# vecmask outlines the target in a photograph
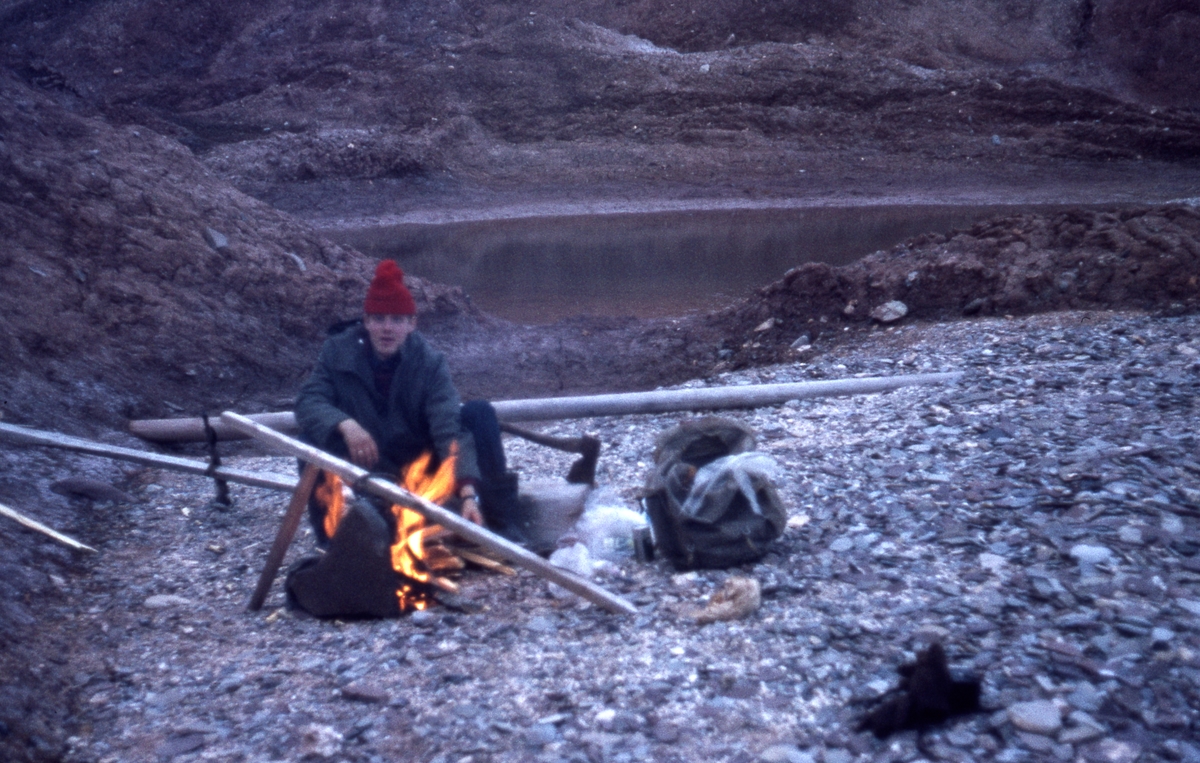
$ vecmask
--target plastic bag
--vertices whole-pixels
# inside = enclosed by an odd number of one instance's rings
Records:
[[[616,561],[634,556],[633,530],[647,526],[647,518],[641,513],[620,504],[620,500],[610,491],[602,488],[592,492],[588,499],[584,512],[570,532],[582,541],[594,558]]]
[[[702,520],[716,521],[739,491],[745,497],[752,511],[759,516],[763,516],[763,509],[759,502],[758,493],[763,486],[773,483],[779,466],[773,457],[757,451],[752,451],[718,458],[696,471],[691,489],[681,508],[682,514]]]
[[[594,565],[587,547],[583,542],[576,542],[570,545],[559,548],[550,555],[549,562],[553,565],[570,571],[584,578],[591,578],[593,571]],[[557,598],[564,599],[575,597],[575,594],[554,583],[549,583],[549,592]]]

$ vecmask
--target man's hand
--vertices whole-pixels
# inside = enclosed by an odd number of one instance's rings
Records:
[[[484,520],[481,512],[479,508],[477,499],[473,496],[463,498],[461,505],[461,514],[463,518],[480,526],[484,525]]]
[[[362,468],[370,469],[379,461],[378,447],[374,439],[362,426],[352,419],[347,419],[338,424],[337,429],[341,434],[348,448],[351,461]]]

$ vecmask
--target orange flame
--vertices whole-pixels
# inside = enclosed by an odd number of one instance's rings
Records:
[[[421,583],[437,583],[430,565],[433,560],[425,544],[428,538],[442,530],[440,526],[426,524],[425,518],[415,510],[396,504],[390,507],[397,520],[395,540],[391,547],[392,567],[405,577]],[[432,475],[427,471],[434,454],[426,452],[406,468],[401,486],[410,492],[438,505],[451,497],[456,483],[455,468],[457,457],[457,444],[452,442],[450,454]],[[404,584],[396,591],[401,610],[427,608],[429,598],[414,591],[412,586]]]
[[[334,535],[345,511],[345,500],[340,477],[332,472],[324,471],[324,479],[315,492],[316,499],[326,507],[326,511],[323,525],[326,536],[331,539]]]
[[[423,515],[412,509],[397,504],[390,506],[396,520],[395,538],[391,548],[391,562],[394,570],[415,583],[454,588],[452,583],[436,576],[434,572],[461,567],[461,560],[433,541],[443,531],[440,526],[427,524]],[[423,454],[405,469],[400,485],[410,492],[439,505],[453,495],[456,479],[457,443],[452,443],[450,454],[431,475],[428,470],[434,454],[428,452]],[[315,490],[315,497],[327,508],[323,527],[328,538],[333,538],[346,511],[342,479],[336,474],[325,471],[323,483]],[[404,582],[396,590],[401,611],[427,608],[431,600],[423,587]]]

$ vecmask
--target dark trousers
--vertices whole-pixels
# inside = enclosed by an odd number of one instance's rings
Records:
[[[472,400],[462,405],[460,415],[462,427],[473,435],[478,463],[483,483],[492,484],[502,481],[507,471],[505,455],[503,449],[499,424],[495,410],[491,403],[485,400]]]

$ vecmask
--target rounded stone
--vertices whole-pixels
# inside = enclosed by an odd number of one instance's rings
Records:
[[[1164,644],[1171,641],[1175,636],[1174,631],[1163,627],[1154,627],[1151,632],[1151,639],[1153,644]]]
[[[815,760],[811,754],[801,751],[795,745],[778,744],[767,748],[760,753],[759,760],[763,763],[815,763]]]
[[[902,302],[894,300],[878,306],[871,311],[870,316],[873,319],[882,323],[891,323],[899,320],[906,316],[908,312],[908,307]]]
[[[1078,544],[1070,549],[1070,556],[1078,562],[1085,564],[1099,564],[1109,562],[1114,553],[1106,547],[1083,544]]]
[[[1062,717],[1060,709],[1055,703],[1043,700],[1016,703],[1008,708],[1008,716],[1011,723],[1019,730],[1036,734],[1048,735],[1056,733],[1062,726]]]

